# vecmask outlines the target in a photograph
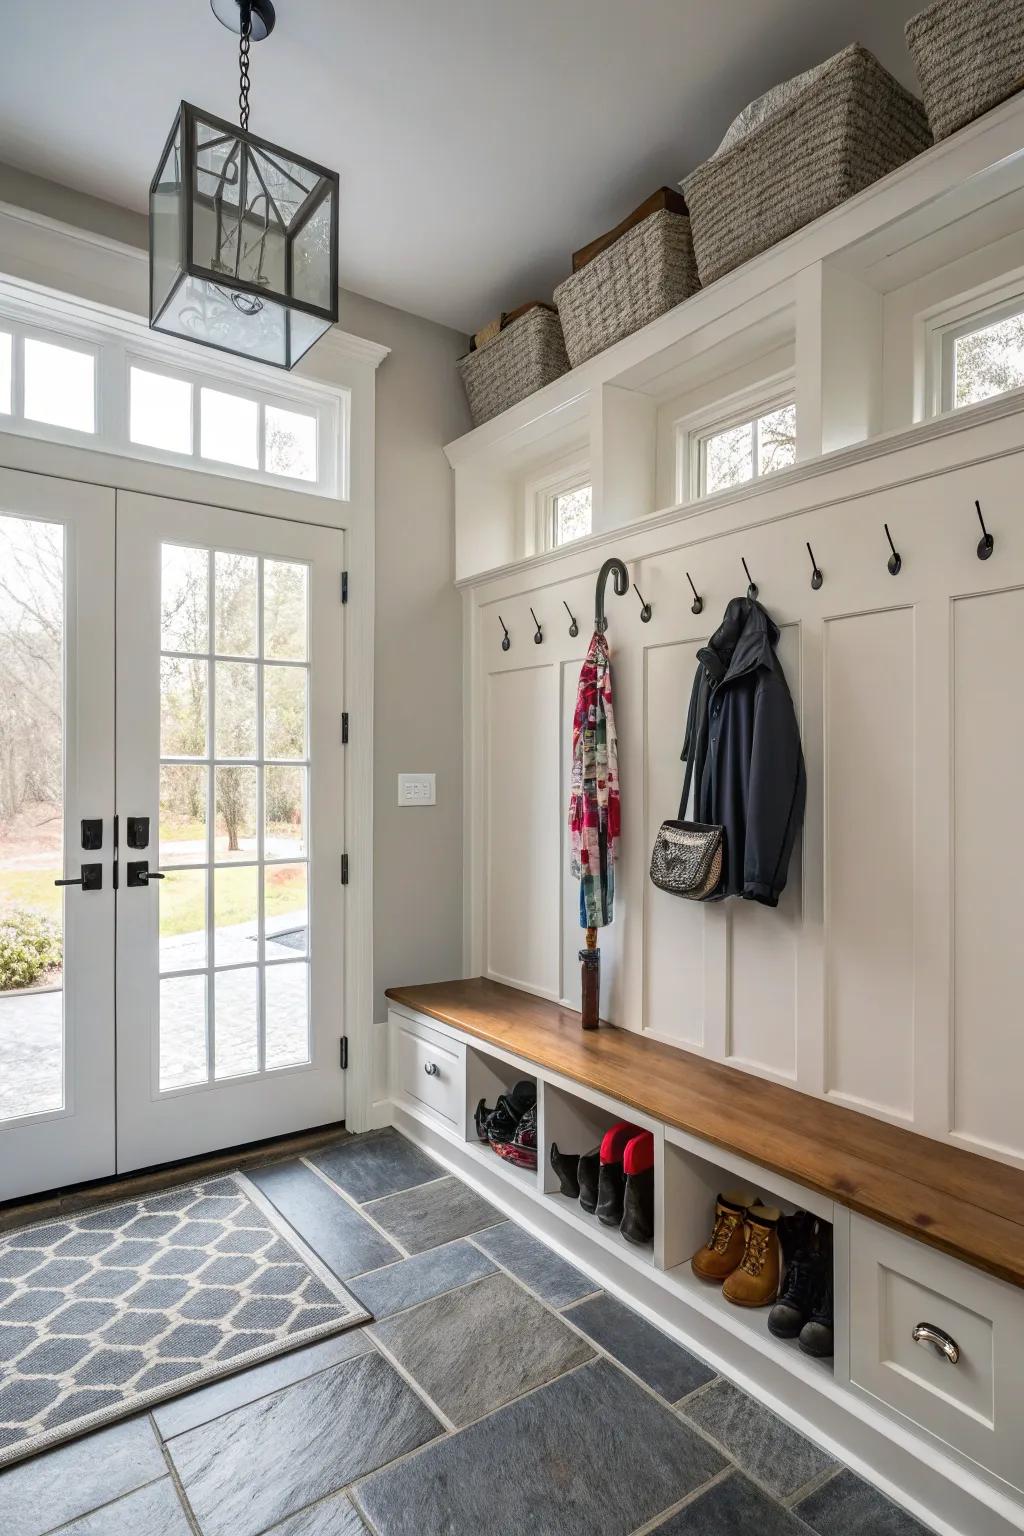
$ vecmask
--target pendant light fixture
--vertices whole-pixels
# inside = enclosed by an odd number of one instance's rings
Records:
[[[150,189],[150,328],[290,370],[338,317],[338,175],[249,132],[249,46],[268,37],[276,21],[272,0],[210,0],[215,17],[240,37],[239,127],[182,101]]]

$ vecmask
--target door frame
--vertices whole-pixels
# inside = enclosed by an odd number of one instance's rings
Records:
[[[386,1097],[386,1030],[375,1028],[373,997],[373,881],[374,515],[374,368],[370,365],[354,366],[347,382],[352,391],[349,500],[343,501],[105,453],[89,448],[39,441],[0,431],[0,468],[169,499],[344,530],[349,597],[344,610],[344,669],[337,710],[348,710],[351,722],[344,790],[346,847],[349,863],[344,905],[345,1017],[348,1042],[348,1069],[345,1087],[345,1122],[350,1131],[364,1131],[390,1122],[390,1106]]]

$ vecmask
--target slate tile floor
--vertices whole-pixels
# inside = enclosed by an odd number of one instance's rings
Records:
[[[262,1364],[0,1473],[0,1532],[14,1536],[448,1536],[812,1536],[928,1536],[923,1526],[558,1256],[393,1131],[347,1139],[312,1156],[249,1173],[271,1201],[374,1314],[374,1323]]]

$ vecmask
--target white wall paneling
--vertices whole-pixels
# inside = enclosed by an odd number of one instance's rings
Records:
[[[578,1004],[578,891],[569,874],[566,822],[572,708],[579,666],[590,635],[596,567],[614,548],[654,610],[644,626],[636,593],[607,597],[624,813],[614,924],[602,934],[604,1014],[615,1023],[868,1112],[1024,1165],[1016,1092],[1024,1067],[1015,1006],[1024,986],[1014,887],[1024,855],[1024,805],[1018,782],[1024,735],[1018,668],[1024,621],[1024,537],[1015,521],[1023,459],[1019,414],[1006,413],[924,443],[898,438],[887,453],[841,458],[796,482],[652,521],[553,558],[543,558],[467,589],[469,783],[483,785],[484,801],[468,810],[467,890],[486,904],[486,922],[467,924],[466,968]],[[785,893],[777,910],[735,901],[703,908],[654,890],[647,871],[655,830],[678,806],[685,711],[698,648],[717,625],[727,599],[744,591],[743,556],[781,633],[779,652],[800,722],[808,779],[807,812]],[[976,559],[978,497],[997,545],[990,561]],[[887,521],[904,561],[898,577],[888,574]],[[687,570],[706,601],[702,615],[691,615]],[[826,579],[813,592],[807,540]],[[513,636],[510,652],[500,651],[499,609]],[[570,639],[563,598],[580,621],[580,636]],[[543,645],[534,646],[530,605],[543,625]]]

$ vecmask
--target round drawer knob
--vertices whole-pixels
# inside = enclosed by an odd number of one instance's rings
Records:
[[[424,1066],[424,1071],[427,1076],[440,1076],[440,1070],[437,1064],[433,1062],[427,1062]]]
[[[912,1335],[914,1342],[930,1348],[938,1355],[952,1365],[956,1365],[960,1357],[960,1349],[955,1340],[941,1329],[927,1323],[919,1323],[914,1327]]]

